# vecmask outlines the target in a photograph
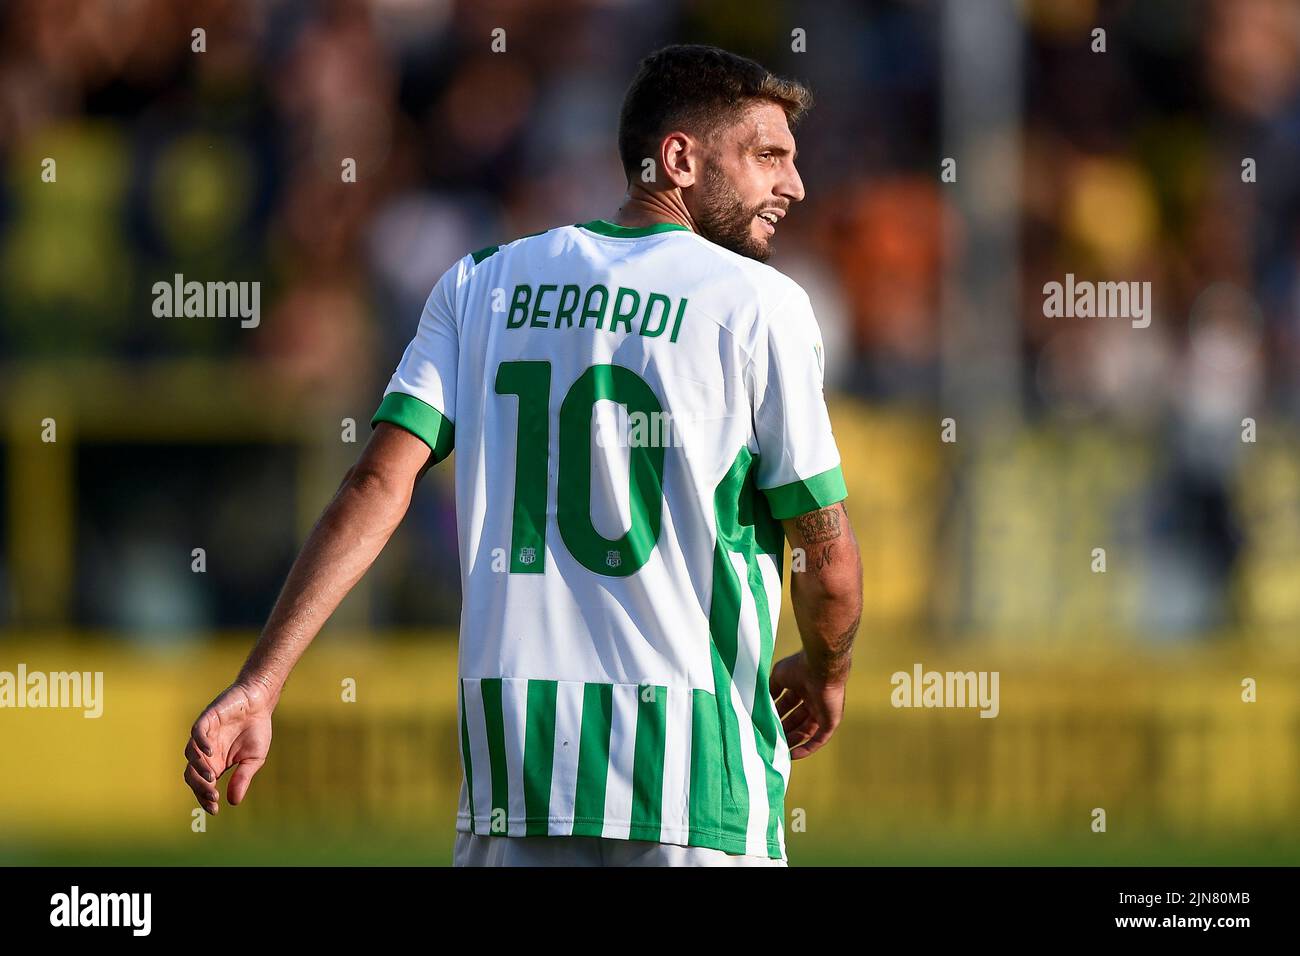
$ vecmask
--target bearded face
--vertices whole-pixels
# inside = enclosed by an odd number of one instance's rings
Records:
[[[700,234],[712,242],[740,255],[763,262],[771,256],[771,245],[758,214],[774,205],[770,196],[757,203],[747,203],[716,163],[709,161],[703,166],[699,205],[694,214],[695,224]]]

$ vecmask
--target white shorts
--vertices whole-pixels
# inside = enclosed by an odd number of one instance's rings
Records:
[[[488,836],[458,832],[453,857],[453,866],[586,867],[607,866],[787,866],[786,861],[757,856],[728,854],[717,849],[640,841],[581,836]]]

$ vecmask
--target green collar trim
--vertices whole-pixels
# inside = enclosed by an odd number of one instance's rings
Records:
[[[601,235],[616,238],[639,238],[674,231],[690,231],[687,227],[674,223],[658,223],[653,225],[641,227],[627,227],[604,220],[594,220],[575,225]]]

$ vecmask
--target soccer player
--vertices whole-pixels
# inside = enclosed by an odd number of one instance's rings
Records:
[[[342,598],[370,566],[402,519],[421,475],[453,450],[463,602],[459,646],[458,729],[463,771],[454,862],[460,865],[630,864],[785,865],[783,815],[790,763],[825,746],[841,719],[851,648],[861,610],[861,564],[843,503],[846,491],[823,397],[821,337],[805,292],[765,263],[782,218],[804,195],[791,128],[811,103],[808,91],[749,60],[712,47],[675,45],[646,57],[625,97],[617,139],[629,189],[614,218],[565,226],[465,255],[438,280],[374,418],[372,438],[311,533],[239,678],[197,718],[187,748],[185,778],[208,813],[219,811],[218,779],[233,767],[227,798],[238,805],[268,754],[272,712],[289,672]],[[786,540],[792,545],[791,596],[804,650],[772,663]]]

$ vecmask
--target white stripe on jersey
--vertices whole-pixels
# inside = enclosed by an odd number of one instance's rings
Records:
[[[508,787],[508,834],[512,836],[526,836],[526,802],[523,763],[525,747],[528,679],[503,679],[501,685],[503,736],[505,747],[505,759]]]
[[[555,739],[549,811],[548,835],[571,835],[576,796],[582,712],[585,683],[560,680],[557,684]]]
[[[661,810],[661,827],[665,835],[684,841],[689,831],[689,805],[693,694],[688,687],[670,687],[667,692],[664,771]]]
[[[606,784],[603,837],[626,839],[629,834],[633,798],[632,781],[635,753],[634,745],[640,687],[630,684],[615,684],[612,689],[612,724],[609,763]]]
[[[492,786],[490,758],[487,743],[487,733],[480,679],[465,678],[463,682],[463,688],[473,784],[473,806],[475,830],[481,834],[490,834],[492,800]]]

